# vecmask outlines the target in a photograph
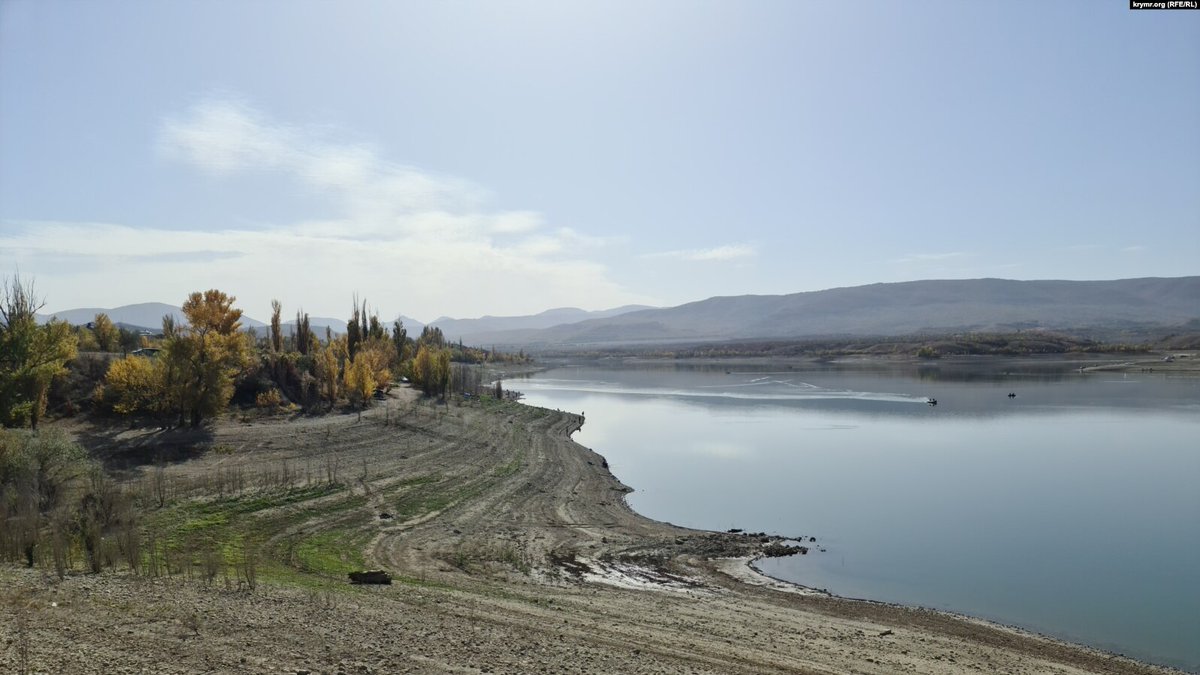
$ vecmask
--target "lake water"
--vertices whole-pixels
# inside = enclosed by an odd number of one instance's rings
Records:
[[[1080,373],[1067,365],[991,360],[979,365],[942,364],[928,367],[706,366],[647,365],[559,367],[504,385],[523,392],[529,404],[586,413],[586,423],[576,440],[606,456],[615,475],[636,490],[627,499],[637,511],[655,519],[703,529],[742,529],[816,538],[818,548],[805,556],[761,561],[758,567],[770,575],[842,595],[944,609],[994,620],[1162,664],[1200,672],[1200,378],[1150,373]]]

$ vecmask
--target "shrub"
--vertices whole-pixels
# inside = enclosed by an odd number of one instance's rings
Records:
[[[277,408],[283,403],[278,389],[269,389],[269,390],[258,393],[255,399],[255,405],[259,408]]]

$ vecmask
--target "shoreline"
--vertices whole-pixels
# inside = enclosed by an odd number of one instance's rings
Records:
[[[1131,664],[1161,669],[1165,672],[1176,673],[1200,672],[1187,670],[1174,666],[1155,663],[1092,645],[1017,625],[944,609],[865,598],[845,596],[790,580],[769,575],[754,564],[767,557],[761,554],[711,559],[715,569],[743,584],[803,596],[815,596],[848,603],[858,603],[895,609],[934,613],[949,619],[1007,632],[1024,638],[1044,641],[1064,647],[1083,650],[1102,658],[1126,660]],[[1122,370],[1136,366],[1134,361],[1083,369],[1079,372]],[[567,434],[569,440],[585,450],[603,455],[574,441],[573,434],[582,428],[583,420],[581,416],[579,424]],[[626,507],[639,515],[667,527],[675,528],[680,526],[639,514],[626,500]],[[699,529],[695,531],[713,534],[725,534],[717,530]],[[731,365],[735,362],[745,362],[740,358],[729,359]],[[555,411],[565,415],[575,415],[568,411]],[[620,478],[610,472],[614,479],[620,482]],[[1200,365],[1199,361],[1187,366]],[[624,502],[628,494],[621,496]]]
[[[911,605],[868,598],[842,596],[824,589],[818,589],[768,574],[754,565],[763,556],[729,559],[737,562],[749,572],[742,577],[736,573],[730,574],[748,583],[771,587],[782,592],[817,595],[852,603],[863,603],[893,608],[935,613],[953,620],[976,624],[989,628],[1012,632],[1020,637],[1042,640],[1068,647],[1090,651],[1102,657],[1127,660],[1133,663],[1167,669],[1171,672],[1189,672],[1167,665],[1157,664],[1134,657],[1020,626],[954,611],[920,605]]]
[[[727,558],[715,558],[711,560],[715,570],[730,577],[739,583],[770,590],[775,592],[822,598],[853,604],[862,604],[898,610],[932,613],[950,620],[972,624],[995,630],[1007,631],[1020,638],[1044,641],[1066,648],[1084,650],[1102,658],[1128,661],[1132,665],[1156,668],[1168,673],[1182,673],[1186,675],[1191,672],[1173,666],[1154,663],[1120,653],[1020,626],[944,609],[879,600],[870,598],[843,596],[824,589],[807,586],[801,583],[771,575],[758,568],[755,563],[766,558],[762,554]],[[712,530],[697,530],[703,532],[718,533]]]
[[[148,577],[121,571],[69,575],[61,582],[45,571],[0,565],[0,645],[29,643],[31,671],[92,673],[307,672],[636,673],[925,673],[951,675],[970,669],[1019,673],[1174,673],[1181,672],[944,613],[840,598],[744,582],[726,572],[730,553],[752,557],[761,543],[749,536],[682,528],[640,516],[624,500],[629,489],[612,474],[602,456],[572,440],[579,416],[507,401],[433,405],[405,389],[365,413],[308,418],[225,419],[216,426],[203,451],[164,467],[167,481],[180,489],[234,471],[277,480],[283,467],[327,467],[334,450],[352,478],[334,487],[319,477],[312,501],[295,501],[294,491],[263,488],[201,504],[229,506],[228,517],[193,522],[185,532],[191,541],[245,532],[261,537],[262,579],[257,590],[213,585],[182,575]],[[148,430],[115,430],[89,449],[114,454],[143,452],[163,440]],[[344,571],[353,564],[389,570],[396,582],[386,587],[350,586]],[[0,672],[21,672],[16,651],[0,648]],[[247,513],[240,505],[265,503],[277,493],[280,505]],[[587,575],[611,572],[628,582],[622,587]]]

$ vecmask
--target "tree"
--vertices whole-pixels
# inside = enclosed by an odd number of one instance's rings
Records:
[[[439,327],[426,325],[423,329],[421,334],[417,341],[418,346],[427,345],[439,348],[445,347],[445,339],[443,333]]]
[[[44,304],[36,298],[33,284],[23,285],[17,276],[10,281],[6,279],[0,299],[0,424],[7,426],[24,426],[28,424],[35,430],[45,410],[49,388],[52,380],[66,372],[65,364],[76,356],[76,339],[68,324],[55,320],[39,327],[35,313]]]
[[[450,376],[450,349],[422,345],[418,349],[411,366],[411,379],[427,396],[444,395]]]
[[[437,351],[434,366],[434,374],[437,390],[440,396],[444,396],[448,388],[451,375],[451,353],[449,349],[444,348]]]
[[[337,346],[332,339],[317,355],[316,364],[316,375],[321,396],[328,400],[331,409],[338,398],[339,366],[337,352]]]
[[[386,338],[387,334],[386,330],[376,312],[376,314],[371,315],[369,322],[369,328],[366,334],[368,339],[373,340],[382,340]]]
[[[93,331],[84,326],[75,328],[77,344],[77,352],[90,352],[99,351],[99,345],[97,340]]]
[[[112,352],[117,351],[120,345],[120,333],[106,313],[99,313],[94,316],[92,329],[99,347],[101,351],[108,352]]]
[[[348,352],[349,358],[353,359],[357,352],[359,345],[364,338],[364,331],[362,331],[360,324],[360,314],[357,297],[355,295],[352,314],[347,324],[347,331],[346,335]]]
[[[199,426],[204,419],[223,410],[232,396],[234,376],[247,364],[249,353],[248,336],[240,331],[242,310],[233,308],[234,297],[213,289],[200,293],[192,293],[183,305],[182,310],[189,323],[174,339],[167,342],[165,355],[171,366],[178,368],[177,390],[181,414],[189,413],[192,426]]]
[[[272,310],[270,325],[270,343],[272,351],[277,354],[283,352],[283,340],[281,328],[281,303],[277,300],[273,299],[271,302]]]
[[[314,352],[314,344],[317,339],[311,329],[308,314],[298,311],[295,326],[295,348],[300,354],[305,355]]]
[[[360,352],[359,357],[348,364],[345,370],[344,383],[347,393],[351,401],[361,408],[365,408],[375,390],[375,383],[368,360],[364,358],[365,352]]]
[[[142,337],[139,332],[122,327],[119,330],[119,342],[122,353],[126,354],[143,346],[142,341]]]
[[[390,388],[392,374],[390,368],[392,361],[392,349],[388,340],[382,339],[373,339],[360,348],[356,361],[364,361],[371,375],[374,389],[386,390]]]
[[[406,330],[401,320],[397,320],[393,323],[392,336],[392,340],[395,353],[395,362],[397,366],[401,366],[412,357]]]
[[[140,356],[129,356],[125,358],[114,360],[110,365],[103,384],[97,387],[95,398],[98,403],[107,407],[119,414],[128,415],[157,412],[163,397],[165,386],[162,362],[156,362],[149,358]]]
[[[0,558],[8,559],[19,554],[31,568],[36,560],[36,549],[42,538],[41,529],[48,516],[65,505],[72,488],[92,466],[85,451],[54,430],[33,434],[0,430]]]

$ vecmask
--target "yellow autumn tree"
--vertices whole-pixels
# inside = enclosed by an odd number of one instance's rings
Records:
[[[444,395],[450,374],[450,350],[446,348],[439,348],[430,344],[425,344],[420,346],[410,368],[411,379],[427,396]]]
[[[394,352],[391,344],[384,338],[372,338],[361,346],[355,360],[364,360],[371,374],[375,389],[389,390],[391,383],[392,374],[390,369]]]
[[[321,396],[329,402],[331,409],[335,403],[338,396],[339,373],[338,340],[333,341],[319,350],[316,356],[316,375]]]
[[[198,426],[206,419],[222,411],[232,397],[234,376],[248,364],[250,352],[249,337],[240,331],[242,310],[232,307],[236,298],[213,288],[202,293],[193,292],[181,307],[189,325],[177,332],[176,337],[167,341],[164,351],[170,367],[175,373],[175,393],[181,416],[188,414],[192,426]]]
[[[347,365],[344,375],[344,384],[346,392],[352,403],[364,409],[375,390],[374,381],[367,359],[361,358],[361,353],[360,358],[356,358]]]
[[[97,387],[94,397],[97,403],[119,414],[126,415],[156,412],[163,399],[164,381],[161,370],[151,358],[139,356],[130,356],[125,358],[114,360],[109,367],[103,383]]]

